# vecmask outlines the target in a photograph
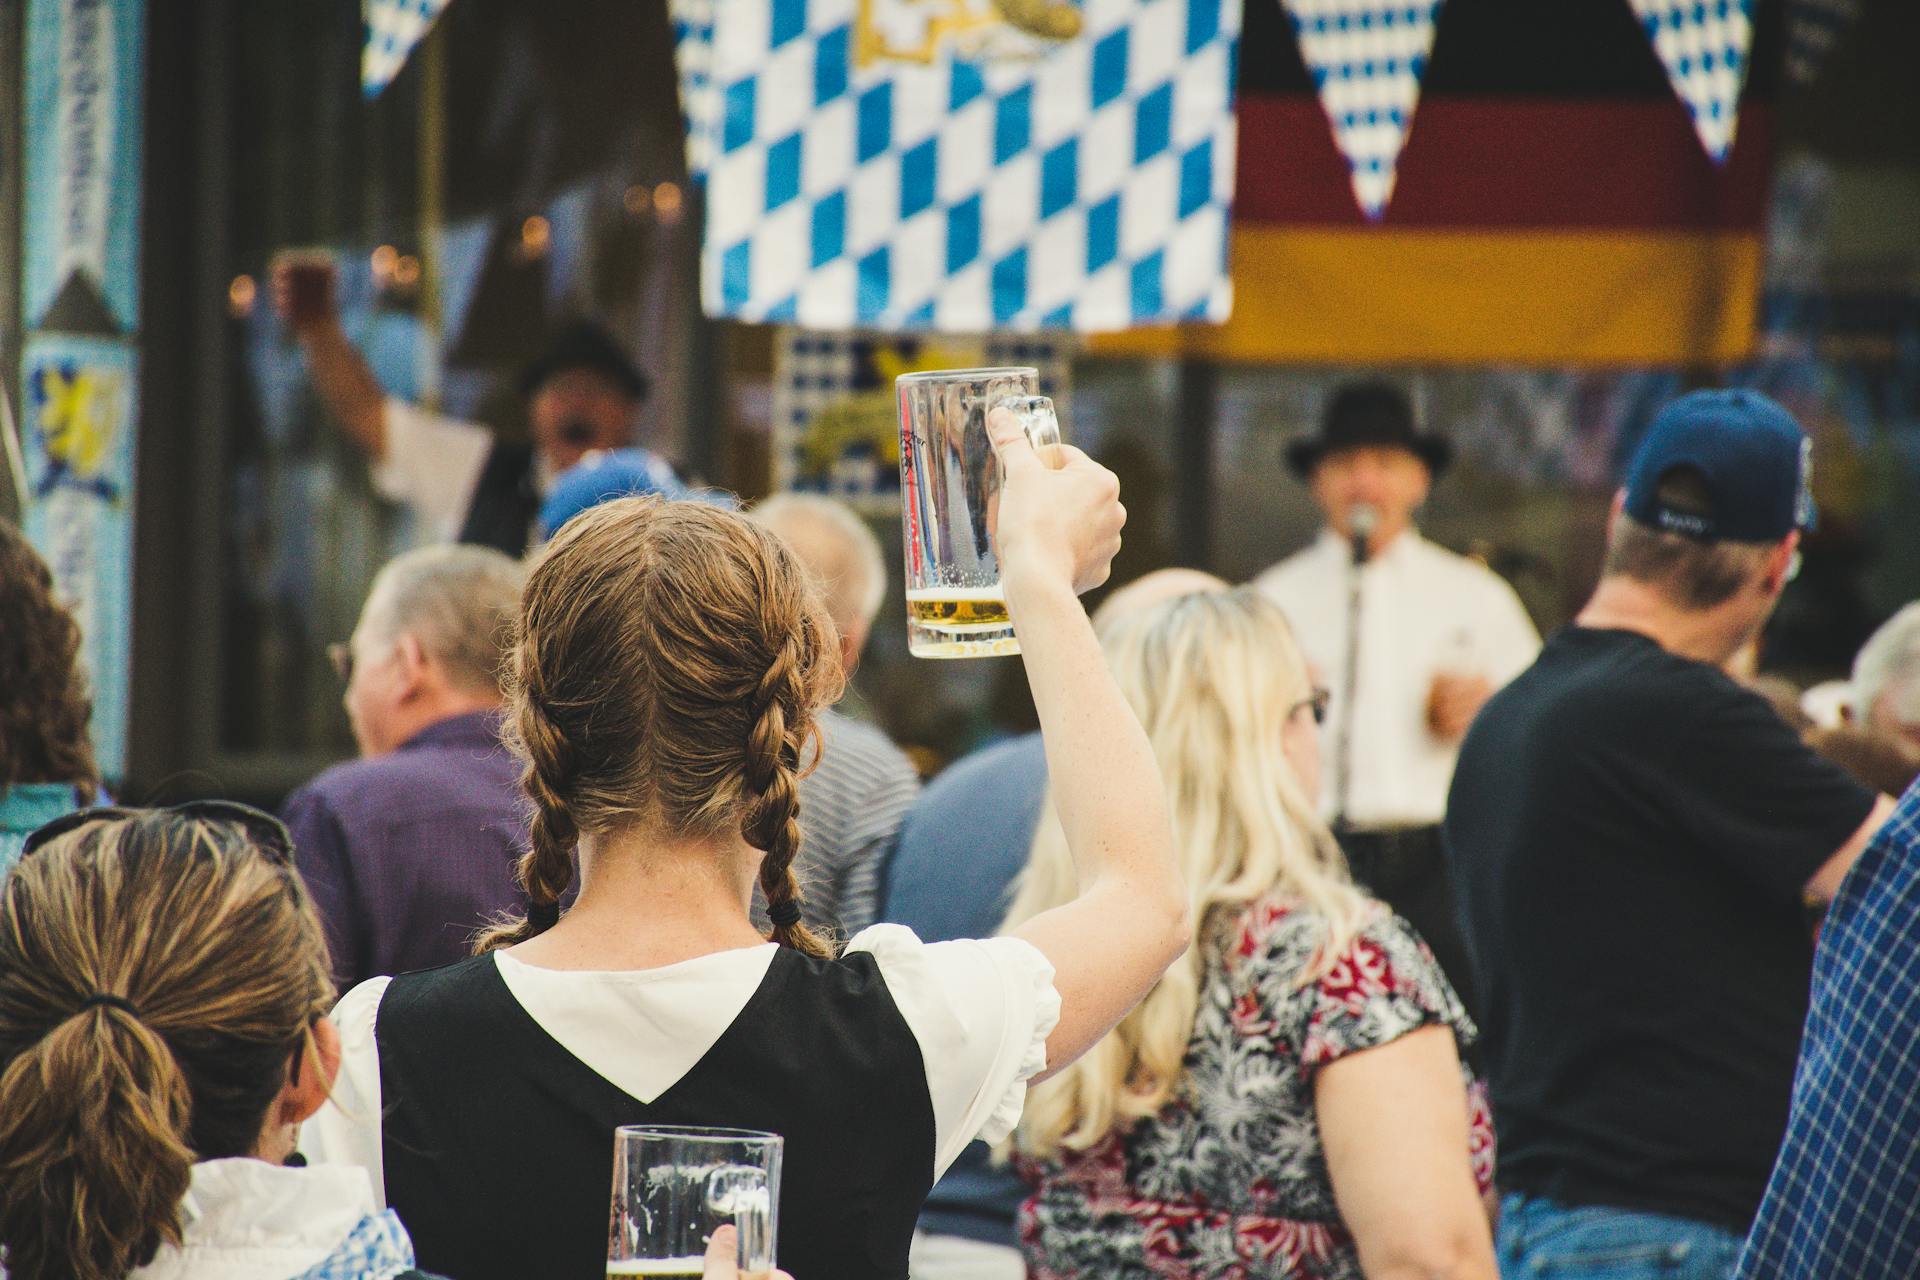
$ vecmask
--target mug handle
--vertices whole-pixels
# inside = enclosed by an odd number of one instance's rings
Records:
[[[1016,396],[997,401],[993,407],[1009,410],[1020,423],[1036,452],[1043,452],[1049,447],[1063,443],[1056,412],[1051,398],[1044,396]],[[1051,460],[1048,465],[1059,465]]]

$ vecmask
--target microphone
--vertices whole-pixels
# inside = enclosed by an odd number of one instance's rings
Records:
[[[1352,549],[1352,563],[1357,567],[1365,565],[1370,557],[1370,538],[1379,526],[1379,512],[1372,504],[1363,502],[1353,505],[1348,514],[1349,526]]]

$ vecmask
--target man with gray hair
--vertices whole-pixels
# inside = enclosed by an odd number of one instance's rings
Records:
[[[1855,659],[1843,722],[1810,730],[1807,738],[1814,749],[1875,789],[1894,796],[1903,793],[1920,774],[1920,601],[1902,608],[1870,637]]]
[[[1855,720],[1873,733],[1900,738],[1920,750],[1920,601],[1906,605],[1871,636],[1856,658],[1852,676]]]
[[[490,916],[521,903],[513,866],[528,837],[518,789],[518,764],[498,741],[504,654],[524,579],[522,565],[498,551],[470,545],[441,545],[410,552],[389,563],[376,577],[351,640],[328,649],[345,684],[344,703],[363,759],[330,768],[287,800],[284,816],[295,838],[296,861],[325,925],[337,979],[343,990],[366,978],[437,966],[466,956],[471,935]]]
[[[824,751],[818,766],[800,782],[801,851],[795,868],[804,889],[803,913],[809,926],[848,938],[875,920],[879,867],[920,787],[917,772],[905,754],[875,726],[828,708],[819,716]],[[887,589],[880,543],[864,522],[844,504],[817,495],[781,494],[757,504],[748,515],[783,538],[815,580],[839,635],[843,665],[849,674],[855,669]]]

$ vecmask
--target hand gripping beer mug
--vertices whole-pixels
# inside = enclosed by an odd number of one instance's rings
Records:
[[[616,1129],[607,1276],[644,1280],[701,1276],[708,1240],[719,1227],[732,1223],[738,1232],[738,1266],[741,1280],[755,1280],[770,1275],[775,1267],[777,1216],[784,1139],[774,1134],[739,1129],[627,1126]]]
[[[1034,368],[1011,367],[914,373],[896,379],[901,435],[901,483],[910,653],[921,658],[955,658],[1017,654],[1019,650],[1005,602],[992,542],[1002,471],[985,428],[989,411],[1004,407],[1020,421],[1036,449],[1061,441],[1052,401],[1037,394],[1037,372]]]

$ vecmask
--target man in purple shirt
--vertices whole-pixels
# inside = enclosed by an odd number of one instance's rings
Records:
[[[329,650],[346,683],[344,702],[363,758],[327,770],[287,800],[284,816],[295,838],[297,864],[321,915],[342,991],[367,978],[436,966],[466,956],[473,932],[495,913],[521,904],[512,870],[528,836],[517,783],[519,766],[497,739],[504,649],[524,578],[520,564],[495,550],[467,545],[444,545],[413,551],[394,560],[377,575],[351,641]]]

